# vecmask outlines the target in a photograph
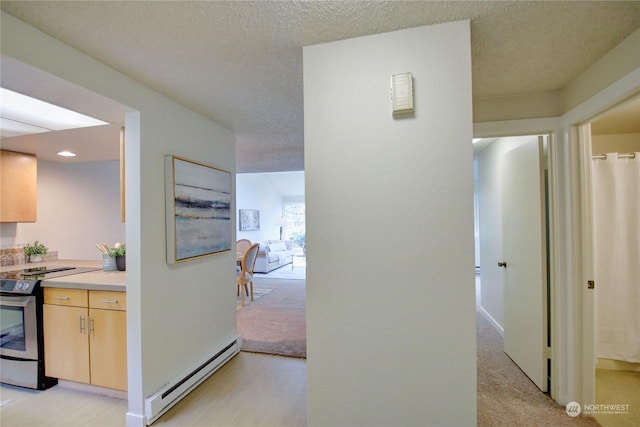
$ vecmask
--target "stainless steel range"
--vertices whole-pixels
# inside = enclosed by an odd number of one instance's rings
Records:
[[[0,382],[35,389],[45,389],[57,384],[57,379],[45,376],[44,368],[44,346],[42,314],[43,292],[40,283],[43,279],[48,279],[98,270],[98,268],[72,267],[48,267],[44,266],[0,273]]]

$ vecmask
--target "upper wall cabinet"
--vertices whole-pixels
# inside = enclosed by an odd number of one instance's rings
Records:
[[[0,222],[35,222],[37,218],[37,160],[34,155],[3,150],[0,150]]]

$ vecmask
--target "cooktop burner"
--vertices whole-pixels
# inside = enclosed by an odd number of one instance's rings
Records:
[[[41,267],[29,268],[25,269],[5,272],[0,273],[0,278],[5,279],[27,279],[44,278],[46,274],[62,271],[72,270],[74,267],[65,267],[53,268],[44,266],[46,267]]]
[[[61,267],[53,268],[45,266],[39,267],[29,268],[19,271],[20,275],[25,276],[34,276],[62,271],[73,270],[75,267]]]
[[[25,290],[33,291],[39,281],[45,279],[49,279],[99,270],[99,268],[81,267],[51,267],[44,266],[42,267],[36,267],[4,272],[0,272],[0,291],[10,293],[26,293]]]

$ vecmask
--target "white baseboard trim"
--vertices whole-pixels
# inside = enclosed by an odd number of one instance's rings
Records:
[[[126,427],[146,427],[147,424],[146,419],[143,415],[131,413],[132,412],[127,412],[125,417],[126,421]]]
[[[496,320],[482,307],[480,307],[479,310],[482,315],[489,321],[500,334],[503,338],[504,336],[504,330]]]
[[[145,399],[145,416],[147,424],[151,424],[183,398],[199,385],[240,351],[240,347],[238,343],[239,336],[235,335],[231,340],[216,350],[209,356],[175,378],[159,390]]]
[[[640,363],[629,362],[611,359],[603,358],[598,358],[596,365],[596,369],[613,370],[620,370],[625,371],[640,372]]]

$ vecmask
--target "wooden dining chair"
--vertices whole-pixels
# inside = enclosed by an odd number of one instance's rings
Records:
[[[237,295],[242,295],[241,305],[244,305],[245,292],[248,297],[250,292],[251,300],[254,300],[253,279],[253,271],[259,248],[259,243],[255,243],[249,247],[249,248],[244,254],[241,261],[241,270],[237,278],[236,284],[237,288]]]
[[[246,239],[241,239],[237,240],[237,252],[239,256],[243,256],[247,250],[251,247],[252,243],[250,240]]]

